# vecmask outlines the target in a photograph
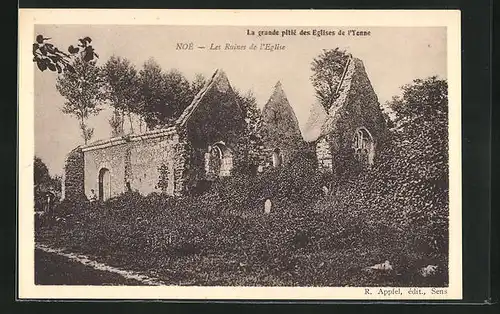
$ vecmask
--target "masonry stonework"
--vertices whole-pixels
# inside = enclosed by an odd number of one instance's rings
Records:
[[[263,153],[261,166],[265,169],[271,167],[276,167],[288,163],[302,147],[303,139],[299,126],[298,120],[293,109],[288,100],[281,83],[277,82],[271,95],[268,101],[265,105],[262,111],[262,125],[261,132],[263,144]]]
[[[64,170],[64,179],[62,183],[64,188],[63,198],[72,199],[77,199],[83,196],[85,191],[84,184],[84,175],[85,171],[84,164],[84,156],[81,147],[77,147],[68,154],[66,160]]]
[[[328,141],[328,136],[325,136],[318,140],[316,144],[316,151],[318,163],[318,168],[322,171],[327,171],[332,169],[333,158],[329,140]]]
[[[336,158],[356,157],[359,150],[356,139],[357,135],[360,130],[366,135],[365,140],[369,142],[366,146],[366,162],[371,165],[375,160],[378,146],[386,136],[387,128],[377,96],[366,73],[363,63],[360,59],[350,57],[346,65],[345,72],[339,84],[338,95],[333,104],[326,112],[319,114],[320,118],[313,122],[308,131],[311,135],[307,141],[316,143],[316,153],[320,169],[332,171],[336,165]],[[316,110],[320,110],[317,106]]]
[[[218,69],[174,123],[161,129],[152,130],[141,134],[132,134],[96,142],[74,150],[68,157],[65,174],[65,194],[69,197],[84,193],[89,198],[92,190],[102,199],[113,197],[127,191],[136,191],[144,195],[159,191],[171,195],[182,195],[194,188],[202,181],[210,181],[222,176],[228,176],[256,165],[249,165],[250,160],[258,159],[260,164],[256,172],[262,172],[268,167],[276,167],[286,163],[298,153],[305,153],[307,149],[315,150],[320,171],[333,171],[340,156],[347,152],[349,157],[374,163],[378,147],[387,130],[379,103],[361,60],[349,56],[339,83],[337,97],[327,112],[320,105],[313,108],[318,115],[307,124],[304,138],[296,117],[279,81],[262,112],[262,144],[259,149],[259,156],[249,156],[248,141],[244,139],[246,124],[243,113],[228,79],[223,71]]]
[[[72,171],[65,174],[71,177],[64,185],[70,195],[72,190],[79,190],[89,198],[95,193],[102,201],[128,191],[136,191],[144,195],[156,192],[161,192],[171,195],[182,195],[199,181],[207,179],[204,166],[206,153],[216,144],[231,151],[223,161],[232,167],[222,174],[231,175],[234,158],[236,166],[243,151],[238,142],[245,127],[244,116],[238,104],[234,93],[224,72],[218,70],[173,125],[161,129],[153,130],[140,134],[132,134],[95,142],[83,147],[79,155],[75,153],[68,168]]]
[[[125,161],[126,145],[107,147],[106,149],[97,149],[89,151],[84,151],[85,169],[85,193],[89,199],[90,198],[92,189],[95,193],[99,193],[99,173],[102,171],[107,169],[109,172],[109,192],[111,197],[119,194],[125,192],[125,185],[124,181],[125,175]]]
[[[163,192],[158,185],[160,174],[159,170],[162,165],[166,165],[173,170],[174,166],[175,152],[175,147],[178,136],[176,136],[174,131],[171,130],[163,133],[141,136],[135,136],[110,141],[99,146],[89,147],[84,149],[85,170],[85,191],[88,197],[90,196],[90,191],[93,190],[97,193],[102,187],[100,187],[100,173],[105,168],[109,173],[110,197],[116,196],[128,190],[136,191],[142,194],[148,194],[154,192]],[[168,178],[168,185],[164,191],[173,196],[175,187],[174,182],[174,171],[171,171],[172,176]]]

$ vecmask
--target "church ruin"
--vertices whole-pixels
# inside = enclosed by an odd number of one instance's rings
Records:
[[[262,110],[262,122],[261,133],[263,144],[263,153],[266,158],[261,164],[261,168],[264,169],[271,167],[279,167],[289,162],[301,147],[303,140],[298,121],[293,109],[290,104],[287,98],[280,82],[278,81],[272,94]]]
[[[170,195],[182,195],[202,181],[212,181],[218,178],[232,176],[234,172],[248,167],[248,144],[241,139],[246,126],[245,114],[238,103],[236,95],[225,73],[218,69],[175,122],[169,126],[139,134],[131,134],[98,141],[77,148],[68,155],[64,172],[63,197],[72,198],[79,194],[89,196],[94,192],[100,200],[106,200],[127,191],[136,191],[145,195],[155,192],[161,192]],[[379,139],[385,131],[385,122],[375,93],[368,78],[361,60],[349,56],[338,85],[338,96],[328,111],[316,103],[313,107],[305,131],[301,132],[297,118],[287,98],[280,82],[275,85],[273,93],[263,108],[261,131],[262,143],[258,166],[255,173],[284,165],[309,144],[316,152],[319,170],[332,171],[336,153],[343,147],[349,147],[353,157],[369,165],[374,163]]]
[[[66,184],[65,194],[70,195],[75,190],[88,196],[93,189],[100,199],[105,200],[130,190],[145,194],[156,192],[162,192],[172,195],[180,195],[198,180],[212,180],[216,177],[231,175],[234,168],[238,167],[240,159],[236,157],[244,153],[238,142],[238,136],[244,127],[244,118],[243,113],[236,100],[236,96],[224,72],[218,69],[203,88],[173,124],[167,127],[142,133],[116,137],[88,144],[73,152],[66,165],[65,174],[83,172],[79,179],[83,180],[83,184]],[[65,181],[69,183],[73,181],[66,176]],[[74,156],[79,154],[79,158]]]
[[[363,165],[370,166],[374,163],[378,146],[382,139],[386,136],[387,128],[379,102],[365,70],[363,63],[360,59],[348,55],[336,92],[337,96],[330,108],[326,110],[318,103],[313,104],[304,135],[304,139],[313,145],[317,156],[318,166],[321,171],[333,171],[336,156],[346,152],[351,157],[358,160]]]

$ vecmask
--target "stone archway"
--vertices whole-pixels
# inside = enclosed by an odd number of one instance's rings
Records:
[[[108,200],[111,196],[111,180],[110,173],[109,169],[105,168],[101,168],[99,172],[98,180],[98,184],[99,200],[104,201]]]
[[[231,150],[222,142],[218,142],[209,146],[207,154],[205,156],[205,167],[207,178],[214,178],[221,177],[230,176],[233,168],[233,155]]]
[[[353,145],[354,155],[356,159],[365,165],[372,165],[374,160],[375,150],[375,145],[374,140],[370,132],[364,127],[359,127],[361,128],[356,129],[355,134],[353,140]]]

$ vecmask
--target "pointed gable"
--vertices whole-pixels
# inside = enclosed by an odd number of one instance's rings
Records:
[[[234,93],[226,74],[222,69],[217,69],[212,76],[194,98],[190,105],[186,108],[176,122],[177,126],[184,126],[189,119],[197,109],[203,101],[207,94],[214,90],[215,90],[221,93]]]
[[[186,132],[188,139],[193,147],[199,148],[203,148],[215,142],[222,141],[231,146],[236,145],[237,140],[241,135],[245,126],[244,114],[238,102],[237,97],[224,71],[218,69],[214,73],[195,97],[192,102],[184,111],[176,122],[177,128],[182,132]]]
[[[296,141],[302,140],[302,136],[300,130],[298,120],[287,98],[282,86],[281,82],[278,81],[274,88],[273,92],[268,101],[265,105],[262,111],[262,123],[263,139],[266,146],[271,147],[278,147],[284,145],[286,146]]]
[[[372,86],[367,74],[363,63],[360,59],[350,56],[340,83],[337,90],[338,96],[328,111],[327,118],[322,127],[320,137],[324,136],[333,132],[347,132],[347,126],[351,129],[361,126],[368,128],[376,137],[385,132],[385,123],[377,96]]]

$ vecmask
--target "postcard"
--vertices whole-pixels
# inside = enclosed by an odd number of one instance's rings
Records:
[[[20,9],[19,14],[19,122],[18,299],[313,300],[458,300],[462,298],[461,150],[461,109],[460,10],[387,10],[126,10]]]

